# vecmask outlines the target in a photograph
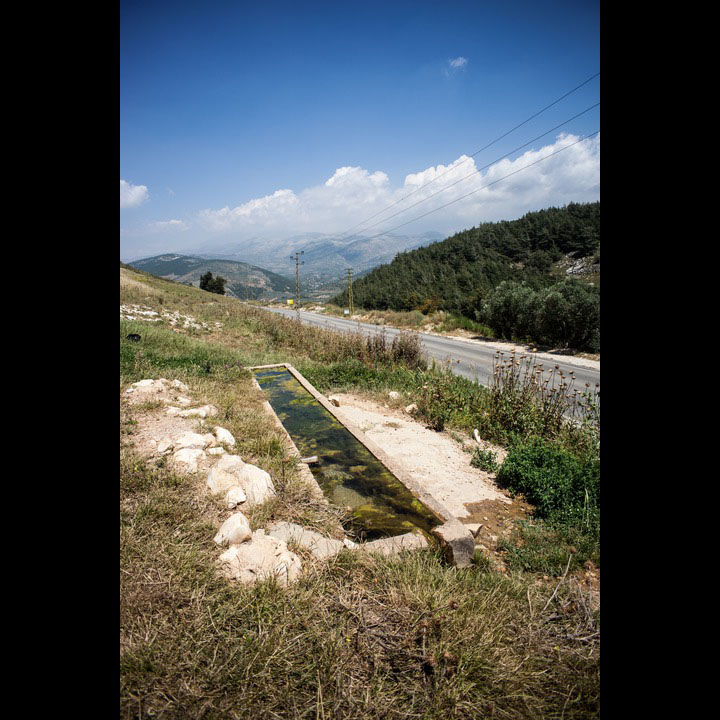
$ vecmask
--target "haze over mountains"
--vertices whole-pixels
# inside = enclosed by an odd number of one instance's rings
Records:
[[[231,260],[256,264],[277,273],[292,276],[295,270],[294,255],[296,251],[305,251],[301,258],[305,264],[302,271],[303,278],[316,281],[341,279],[350,266],[355,275],[392,261],[396,254],[403,251],[418,248],[442,240],[445,236],[440,232],[429,231],[416,235],[384,235],[380,237],[353,235],[343,237],[337,234],[314,232],[295,235],[284,239],[276,239],[256,237],[220,245],[196,248],[193,254],[202,258]]]

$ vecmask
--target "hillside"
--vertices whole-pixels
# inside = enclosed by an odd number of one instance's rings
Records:
[[[381,310],[447,310],[486,324],[504,338],[531,337],[539,342],[568,344],[579,349],[599,350],[600,211],[600,202],[584,204],[573,203],[561,208],[552,208],[530,213],[517,220],[483,224],[422,248],[399,254],[391,263],[377,268],[353,283],[354,304],[359,307]],[[332,300],[339,305],[347,305],[347,294],[344,290]],[[571,315],[584,325],[581,329],[567,327]]]
[[[263,268],[237,261],[211,259],[175,254],[164,254],[131,262],[129,265],[156,276],[182,283],[199,286],[200,277],[208,271],[227,280],[226,293],[232,297],[258,299],[294,292],[294,281]]]

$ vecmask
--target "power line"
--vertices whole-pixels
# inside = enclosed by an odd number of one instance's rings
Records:
[[[599,101],[568,119],[499,157],[484,166],[449,184],[437,191],[399,211],[365,228],[366,231],[400,214],[429,200],[450,188],[490,167],[494,164],[533,143],[539,139],[563,126],[600,105]],[[338,251],[334,250],[332,252],[313,258],[313,262],[320,260],[333,254]],[[376,238],[387,233],[385,232],[364,239],[368,240]],[[345,238],[346,240],[358,234],[355,233]],[[461,163],[453,168],[449,168],[447,172],[460,166]],[[427,182],[423,187],[425,187],[431,183]],[[401,227],[406,223],[396,226]]]
[[[461,163],[453,167],[448,168],[442,173],[402,198],[401,198],[387,207],[353,226],[339,235],[345,235],[352,230],[357,227],[385,212],[409,197],[454,169],[467,162],[478,154],[510,134],[547,110],[600,75],[600,71],[578,85],[574,88],[552,102],[497,138],[492,141],[479,150],[472,154],[465,160]]]
[[[460,197],[401,224],[366,239],[369,240],[375,239],[404,226],[451,205],[481,190],[496,184],[501,181],[527,169],[556,155],[565,150],[598,134],[600,131],[598,130],[554,152],[504,176],[492,182],[482,186]]]
[[[600,105],[600,101],[572,117],[520,146],[515,148],[504,155],[492,161],[486,165],[451,183],[436,192],[397,212],[365,228],[366,231],[426,201],[434,197],[448,189],[473,176],[488,168],[492,165],[520,150],[575,119],[580,116]]]

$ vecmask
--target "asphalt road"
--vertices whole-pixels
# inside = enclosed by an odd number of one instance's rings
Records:
[[[456,373],[485,385],[489,385],[492,373],[493,357],[497,350],[480,340],[457,339],[419,333],[424,351],[430,357],[442,362],[449,360],[451,369]],[[360,331],[369,335],[383,332],[383,327],[333,316],[318,315],[310,312],[300,311],[301,322],[341,331]],[[565,357],[538,353],[541,357],[546,370],[557,364],[564,373],[573,370],[576,380],[575,387],[580,391],[585,389],[585,383],[589,383],[593,389],[600,380],[600,370],[573,363]],[[294,318],[298,313],[293,310],[261,308]],[[384,327],[387,337],[391,340],[401,332],[398,328]]]

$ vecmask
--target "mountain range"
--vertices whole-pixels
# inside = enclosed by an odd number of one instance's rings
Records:
[[[397,253],[425,246],[443,239],[444,235],[438,232],[429,231],[418,235],[385,235],[381,237],[351,236],[343,238],[337,235],[315,232],[301,234],[282,239],[252,238],[213,247],[197,248],[194,255],[207,259],[230,260],[256,263],[277,273],[293,275],[295,270],[295,252],[304,251],[300,258],[304,263],[302,274],[304,279],[312,284],[332,279],[339,280],[345,275],[347,268],[352,268],[354,275],[366,272],[379,265],[391,262]]]

